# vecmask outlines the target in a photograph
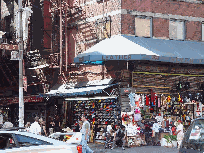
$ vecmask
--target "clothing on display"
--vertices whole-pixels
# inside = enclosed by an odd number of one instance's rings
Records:
[[[136,97],[135,93],[132,93],[132,92],[128,95],[130,100],[130,105],[134,107],[135,105],[135,97]]]
[[[134,119],[135,121],[139,121],[141,118],[141,114],[134,114]]]

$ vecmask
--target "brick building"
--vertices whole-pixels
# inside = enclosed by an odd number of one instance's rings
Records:
[[[115,0],[96,1],[92,0],[88,1],[82,1],[69,1],[69,3],[78,6],[82,9],[82,16],[73,20],[69,20],[69,25],[75,25],[74,28],[70,28],[68,32],[69,59],[69,63],[73,63],[73,57],[74,57],[88,49],[92,46],[104,39],[110,37],[114,35],[122,34],[148,38],[171,40],[184,41],[194,41],[199,42],[204,40],[203,29],[204,27],[202,23],[204,20],[204,15],[202,14],[203,6],[202,1],[157,1],[142,1],[136,0],[132,1],[128,0],[115,1]],[[101,66],[85,66],[94,70],[95,68],[99,70],[97,67],[103,67]],[[106,73],[106,68],[104,68],[104,73]],[[109,76],[107,73],[107,78]],[[83,68],[80,68],[81,71]]]

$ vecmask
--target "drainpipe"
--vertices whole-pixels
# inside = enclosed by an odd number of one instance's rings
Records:
[[[62,8],[61,4],[61,0],[60,1],[60,76],[62,73],[62,11],[61,8],[62,10],[61,6]]]

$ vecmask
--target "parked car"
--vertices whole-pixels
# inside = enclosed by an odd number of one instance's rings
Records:
[[[69,153],[81,153],[82,149],[81,150],[81,146],[77,146],[76,144],[70,144],[57,140],[43,136],[30,133],[21,130],[17,130],[14,128],[12,129],[0,129],[0,153],[35,153],[33,152],[43,153],[47,152],[51,153],[55,153],[58,151]]]
[[[203,153],[204,151],[204,118],[202,117],[203,118],[198,118],[192,121],[191,125],[189,127],[184,135],[184,137],[180,148],[179,149],[179,153]]]
[[[63,133],[57,132],[52,134],[48,137],[51,138],[62,141],[64,141],[69,144],[80,144],[82,139],[82,133],[78,132],[69,132]]]

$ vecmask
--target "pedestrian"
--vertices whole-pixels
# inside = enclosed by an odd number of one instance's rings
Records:
[[[122,149],[125,150],[124,145],[125,145],[126,133],[125,126],[123,125],[120,126],[119,124],[116,128],[117,130],[114,135],[113,141],[113,145],[111,149],[114,149],[115,147],[116,142],[121,142],[122,144]]]
[[[0,111],[0,128],[2,128],[3,124],[3,114],[1,109]]]
[[[14,125],[10,122],[10,118],[6,117],[6,120],[3,125],[2,128],[12,128],[13,126]]]
[[[43,136],[47,136],[46,128],[45,123],[46,122],[42,120],[40,124],[41,128],[41,135]]]
[[[158,123],[156,120],[155,123],[153,125],[152,131],[152,135],[154,138],[153,144],[156,145],[158,144],[159,138],[159,128],[160,128]]]
[[[60,119],[58,115],[57,115],[55,119],[54,126],[54,130],[55,132],[59,132],[60,130],[60,125],[61,127],[60,123]]]
[[[80,127],[79,122],[78,122],[75,129],[75,132],[80,132]]]
[[[50,135],[54,133],[54,128],[55,124],[54,119],[53,117],[50,117],[49,130],[49,135]]]
[[[89,138],[90,132],[90,124],[87,120],[85,115],[83,114],[81,118],[83,122],[82,129],[80,131],[82,134],[82,143],[81,141],[82,147],[82,153],[93,153],[93,152],[89,147],[88,145],[87,147],[87,142]]]
[[[31,124],[30,128],[30,132],[38,135],[41,135],[41,128],[39,124],[39,117],[36,116],[34,119],[35,119],[35,122]]]
[[[179,149],[184,136],[183,129],[183,125],[181,123],[183,122],[180,120],[178,120],[178,124],[176,132],[177,130],[176,135],[177,133],[177,136],[178,147]]]
[[[30,132],[30,126],[31,126],[30,122],[27,122],[25,126],[27,132]]]

